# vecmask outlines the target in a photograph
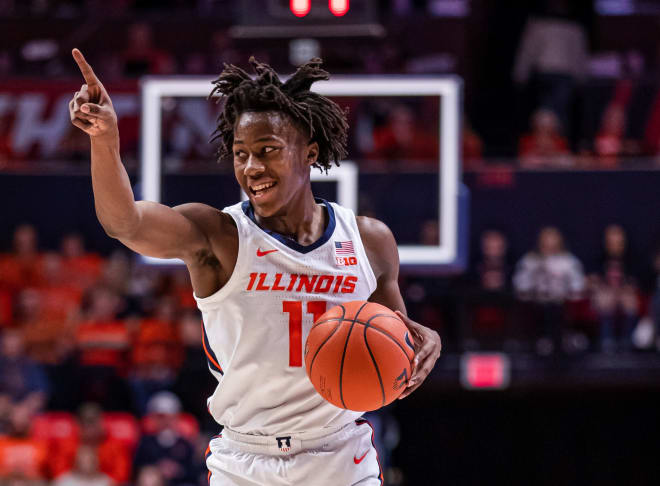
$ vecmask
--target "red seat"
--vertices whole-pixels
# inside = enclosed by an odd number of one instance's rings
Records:
[[[74,416],[67,412],[48,412],[39,415],[34,418],[31,425],[31,436],[40,439],[45,440],[50,442],[67,441],[78,438],[79,428]]]
[[[138,420],[131,414],[123,412],[105,412],[102,419],[104,429],[108,437],[122,444],[132,452],[136,447],[141,435]]]

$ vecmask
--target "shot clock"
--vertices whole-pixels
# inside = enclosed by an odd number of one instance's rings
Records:
[[[378,22],[378,9],[376,0],[243,0],[238,10],[238,24],[230,29],[230,35],[239,38],[259,38],[342,37],[384,36],[384,29]]]

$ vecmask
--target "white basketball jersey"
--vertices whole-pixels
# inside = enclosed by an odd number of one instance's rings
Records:
[[[234,271],[226,285],[214,294],[205,298],[195,297],[204,321],[204,346],[211,372],[220,382],[208,402],[209,411],[217,422],[240,433],[266,435],[301,432],[327,427],[342,426],[358,418],[362,413],[338,408],[325,401],[315,390],[306,375],[303,356],[304,344],[314,320],[330,308],[343,302],[368,299],[376,287],[376,279],[367,258],[353,212],[336,204],[317,199],[318,203],[325,205],[328,217],[327,227],[319,240],[307,247],[261,227],[256,222],[252,208],[247,201],[223,209],[235,220],[238,229],[239,249]]]

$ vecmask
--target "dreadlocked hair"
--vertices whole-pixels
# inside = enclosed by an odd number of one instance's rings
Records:
[[[224,69],[218,78],[213,82],[214,86],[210,96],[219,95],[225,101],[223,109],[217,119],[217,126],[212,135],[211,142],[219,139],[220,145],[217,153],[219,161],[232,154],[234,125],[242,112],[249,111],[279,111],[285,113],[304,130],[309,134],[310,143],[315,142],[319,145],[319,154],[314,166],[327,173],[333,162],[338,166],[340,161],[348,155],[346,149],[348,125],[345,112],[332,100],[309,90],[315,81],[329,79],[329,73],[321,68],[322,60],[316,57],[300,67],[286,82],[282,83],[277,74],[268,64],[261,63],[250,57],[249,61],[256,75],[254,79],[246,72],[237,66],[224,64]]]

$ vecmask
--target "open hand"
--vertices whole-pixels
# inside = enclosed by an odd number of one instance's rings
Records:
[[[442,347],[440,336],[437,332],[422,325],[410,319],[398,310],[396,313],[404,322],[412,334],[415,348],[415,357],[413,361],[413,367],[407,387],[399,397],[399,399],[405,398],[418,388],[430,373],[441,353]]]
[[[118,136],[117,119],[110,97],[79,49],[73,49],[72,54],[81,71],[85,81],[80,90],[76,92],[69,104],[70,117],[72,124],[79,128],[92,137]]]

